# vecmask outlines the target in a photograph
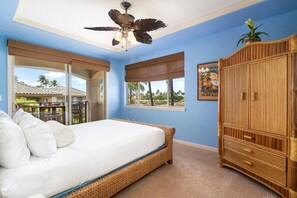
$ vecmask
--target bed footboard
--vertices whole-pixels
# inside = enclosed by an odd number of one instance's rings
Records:
[[[173,138],[175,131],[175,129],[171,127],[162,126],[143,123],[128,121],[124,120],[114,119],[115,120],[126,122],[130,122],[149,126],[153,126],[162,129],[165,133],[165,147],[162,149],[142,159],[135,162],[104,177],[73,192],[66,196],[68,198],[81,198],[85,197],[92,198],[106,198],[110,197],[118,192],[141,178],[154,170],[162,165],[166,163],[172,164],[173,160],[173,150],[172,152],[173,144]]]

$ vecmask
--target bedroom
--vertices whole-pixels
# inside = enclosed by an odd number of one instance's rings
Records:
[[[263,41],[274,41],[287,38],[297,33],[297,3],[293,0],[242,1],[238,0],[230,0],[218,3],[205,1],[174,1],[170,7],[168,1],[145,3],[130,0],[132,7],[128,10],[128,14],[134,15],[136,19],[155,18],[164,21],[168,27],[151,32],[153,39],[152,44],[139,44],[128,46],[127,50],[119,45],[112,46],[112,40],[115,33],[84,30],[83,27],[106,26],[119,27],[108,16],[109,10],[114,9],[124,12],[120,5],[122,1],[98,1],[90,0],[85,4],[78,0],[74,2],[64,1],[36,1],[0,0],[0,110],[12,115],[14,98],[30,100],[38,98],[40,102],[50,104],[58,101],[61,105],[57,111],[58,119],[64,124],[85,122],[85,118],[95,116],[94,120],[114,118],[157,125],[169,126],[175,128],[173,154],[173,164],[163,166],[119,193],[117,197],[211,197],[219,194],[223,197],[276,197],[280,195],[246,176],[228,168],[221,169],[217,167],[218,153],[218,100],[198,100],[198,65],[217,61],[221,58],[226,58],[241,49],[245,45],[236,46],[237,42],[242,34],[249,31],[244,22],[250,18],[258,25],[264,24],[257,30],[267,32],[270,36],[260,35]],[[92,84],[84,77],[84,73],[92,73],[94,66],[75,71],[74,65],[71,72],[75,74],[71,79],[67,79],[69,67],[61,64],[53,66],[52,61],[42,60],[42,66],[35,67],[39,60],[31,58],[9,55],[8,48],[14,45],[7,46],[7,40],[27,43],[31,45],[50,48],[65,53],[77,54],[81,56],[98,60],[103,62],[99,71],[105,71],[98,78],[103,84],[103,102],[100,107],[89,108],[88,115],[81,105],[68,109],[64,106],[72,100],[79,104],[93,93]],[[176,98],[175,104],[180,104],[178,108],[170,104],[169,88],[165,79],[154,81],[150,84],[153,93],[151,98],[148,83],[136,83],[137,87],[134,97],[135,101],[130,100],[130,96],[125,67],[130,65],[134,66],[144,61],[153,61],[160,57],[173,55],[183,51],[184,74],[178,76],[179,81],[173,80],[173,87],[179,87],[174,91]],[[59,97],[50,95],[44,96],[21,95],[13,90],[14,76],[11,71],[18,75],[19,80],[29,84],[35,90],[40,75],[44,75],[50,80],[57,80],[59,85],[66,88],[70,81],[74,89],[81,87],[85,95],[78,97],[72,97],[70,101],[60,101]],[[91,115],[91,109],[99,108],[105,113],[98,115]],[[78,119],[72,114],[71,110],[77,110]],[[292,197],[296,194],[297,188],[295,184],[295,190],[291,190]],[[293,188],[288,188],[290,175],[286,175],[289,181],[285,185],[287,190]],[[152,96],[155,106],[149,106]],[[109,69],[102,69],[107,61]],[[57,71],[51,67],[63,68]],[[62,78],[52,78],[54,74]],[[10,65],[14,60],[15,68]],[[45,108],[43,103],[38,109]],[[131,102],[139,104],[130,106]],[[139,90],[144,85],[144,91]],[[96,80],[95,85],[101,84]],[[289,156],[289,151],[284,155]],[[209,177],[209,182],[204,180]],[[250,192],[256,193],[251,196]],[[52,88],[48,86],[46,90]]]

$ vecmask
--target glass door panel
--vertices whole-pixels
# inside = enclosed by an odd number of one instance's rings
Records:
[[[44,121],[55,120],[59,122],[64,124],[68,124],[67,103],[66,96],[67,98],[66,67],[64,64],[56,63],[34,59],[28,58],[19,57],[15,56],[14,75],[14,100],[13,111],[19,108],[23,108],[23,110]]]
[[[72,119],[71,120],[71,124],[77,124],[94,121],[105,119],[105,106],[104,101],[105,103],[104,96],[105,96],[104,91],[104,72],[100,71],[94,71],[86,69],[79,67],[71,67],[71,75],[71,111],[72,111],[71,115]]]

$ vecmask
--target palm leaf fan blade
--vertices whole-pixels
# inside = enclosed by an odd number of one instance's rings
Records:
[[[140,19],[136,20],[133,24],[136,28],[138,31],[143,32],[147,32],[156,30],[162,28],[166,27],[166,25],[163,21],[155,19],[149,18],[147,19]]]
[[[148,33],[144,32],[134,31],[134,35],[137,41],[141,43],[147,44],[151,44],[152,42],[152,38]]]
[[[122,27],[130,24],[129,20],[122,14],[120,13],[121,12],[115,9],[111,9],[108,14],[109,14],[110,18],[117,24]]]
[[[117,27],[85,27],[84,29],[92,30],[97,31],[117,31],[121,29]]]
[[[112,45],[114,46],[119,44],[120,42],[114,39],[112,41]]]

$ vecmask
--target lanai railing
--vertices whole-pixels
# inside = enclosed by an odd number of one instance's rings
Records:
[[[66,106],[64,102],[53,102],[41,103],[35,102],[37,103],[17,103],[17,108],[21,108],[26,112],[27,112],[31,114],[35,117],[40,119],[44,121],[53,120],[55,120],[63,124],[66,124]],[[84,102],[73,102],[71,106],[72,110],[72,124],[76,124],[85,123],[87,122],[87,108],[88,102],[86,101]]]

